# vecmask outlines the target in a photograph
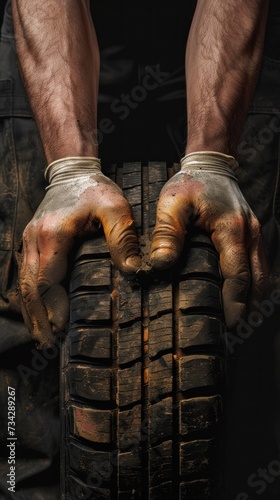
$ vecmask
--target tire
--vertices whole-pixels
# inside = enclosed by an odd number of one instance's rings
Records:
[[[142,277],[138,280],[125,277],[112,265],[103,235],[83,243],[77,254],[70,282],[70,318],[68,334],[62,348],[62,499],[109,499],[116,500],[141,499],[145,500],[184,499],[204,500],[221,498],[221,462],[223,454],[221,437],[225,372],[223,312],[221,298],[221,278],[217,255],[208,237],[202,234],[194,234],[188,240],[176,269]],[[132,207],[143,254],[147,254],[152,230],[155,222],[156,204],[161,188],[177,168],[167,169],[164,163],[149,163],[148,167],[137,163],[128,163],[117,169],[111,168],[109,174],[121,187]]]

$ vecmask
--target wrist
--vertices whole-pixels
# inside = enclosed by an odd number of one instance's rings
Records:
[[[49,164],[62,158],[71,157],[98,157],[98,152],[97,135],[96,130],[86,131],[87,130],[80,131],[77,129],[73,130],[66,124],[63,132],[58,130],[54,125],[53,130],[53,135],[55,135],[55,139],[48,142],[43,142],[45,154],[48,164]],[[52,137],[51,132],[49,132],[49,136]],[[42,135],[39,129],[41,137]]]
[[[193,173],[194,171],[203,172],[209,172],[215,174],[223,175],[231,178],[236,181],[235,172],[238,168],[238,163],[233,156],[222,153],[215,151],[197,151],[188,154],[181,159],[181,172]]]
[[[237,150],[237,146],[232,144],[224,139],[216,138],[211,137],[210,139],[200,139],[196,137],[194,140],[189,138],[185,149],[185,155],[199,151],[203,151],[214,152],[220,153],[235,157]]]
[[[45,179],[49,182],[49,187],[54,185],[63,184],[69,182],[73,182],[73,179],[76,178],[80,179],[84,176],[89,177],[93,175],[102,174],[101,169],[101,164],[100,159],[95,157],[90,157],[79,156],[75,157],[67,157],[56,160],[48,165],[45,171]]]

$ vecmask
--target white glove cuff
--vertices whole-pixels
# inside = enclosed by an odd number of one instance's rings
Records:
[[[100,174],[101,172],[101,166],[100,159],[93,157],[66,157],[55,161],[49,164],[45,171],[45,178],[51,186],[64,183],[70,180],[73,180],[73,177],[78,176],[80,177],[86,175],[86,176]]]
[[[205,151],[200,151],[198,152],[190,153],[181,159],[181,170],[178,174],[186,172],[192,173],[195,170],[203,172],[211,172],[217,174],[223,175],[231,178],[237,182],[237,178],[235,177],[234,172],[239,166],[238,162],[236,161],[234,157],[219,152]]]

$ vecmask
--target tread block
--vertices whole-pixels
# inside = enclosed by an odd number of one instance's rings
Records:
[[[150,406],[149,415],[150,440],[151,446],[161,441],[166,441],[172,438],[173,426],[173,419],[172,406],[173,402],[171,397],[163,400]]]
[[[70,322],[73,323],[79,321],[92,321],[111,320],[111,298],[109,293],[91,293],[86,295],[79,295],[71,299],[70,304]]]
[[[149,182],[152,183],[157,183],[161,181],[166,182],[167,180],[167,170],[166,163],[164,162],[148,162],[149,174]]]
[[[171,481],[169,482],[163,482],[161,485],[150,488],[150,500],[163,500],[172,499],[172,483]]]
[[[157,182],[157,180],[155,183],[150,185],[149,188],[149,196],[150,204],[153,203],[157,204],[158,199],[161,191],[164,185],[165,185],[165,181],[161,181]],[[150,216],[149,218],[151,223],[155,223],[155,219],[153,220]]]
[[[172,391],[172,363],[173,361],[171,353],[163,356],[151,362],[149,367],[150,373],[150,396],[151,400],[154,400],[163,396],[163,395]]]
[[[195,314],[197,315],[187,315],[180,318],[178,324],[179,348],[184,349],[190,347],[194,347],[202,345],[207,345],[216,346],[217,348],[221,348],[223,344],[222,339],[222,335],[223,331],[221,322],[217,318],[206,316]]]
[[[149,228],[152,229],[155,227],[156,216],[157,210],[157,202],[155,201],[151,201],[149,205],[149,219],[148,217],[149,223]],[[151,230],[150,233],[151,235]]]
[[[213,439],[203,440],[197,440],[181,444],[179,452],[180,454],[180,474],[185,477],[197,475],[201,477],[208,477],[217,474],[219,463],[220,453],[218,440],[214,438]]]
[[[142,481],[141,468],[141,449],[133,450],[134,451],[119,454],[119,483],[120,491],[125,491],[127,494],[130,490],[131,498],[135,497],[135,490],[140,490]]]
[[[137,405],[129,410],[119,412],[119,429],[118,433],[119,443],[119,447],[122,452],[126,451],[132,448],[134,449],[139,447],[141,439],[141,405]]]
[[[71,330],[68,334],[69,338],[70,350],[70,357],[76,357],[83,356],[98,359],[107,359],[111,357],[111,345],[112,341],[111,336],[111,331],[112,330],[100,327],[92,328],[80,327],[82,328]]]
[[[128,491],[124,491],[118,492],[117,500],[139,500],[141,499],[141,495],[139,492],[129,490]]]
[[[69,441],[68,445],[69,453],[69,465],[71,470],[78,474],[82,478],[87,478],[92,486],[100,487],[104,481],[109,481],[112,474],[112,464],[111,466],[112,459],[111,452],[96,451],[91,448],[80,443]]]
[[[96,368],[92,366],[84,364],[69,364],[67,370],[67,375],[69,386],[69,391],[71,396],[76,396],[90,400],[101,401],[110,401],[111,396],[112,373],[110,368]]]
[[[120,364],[127,363],[141,357],[141,340],[139,336],[141,331],[141,322],[139,321],[128,327],[120,328],[118,337],[119,343],[119,347],[118,351],[119,361]]]
[[[69,490],[70,498],[70,500],[84,499],[91,500],[110,500],[111,498],[110,490],[103,488],[99,488],[91,487],[71,475],[67,481]],[[69,499],[66,495],[67,500]]]
[[[119,280],[119,288],[118,290],[119,294],[118,298],[119,308],[119,324],[141,319],[141,292],[139,288],[134,288],[124,277],[120,275]]]
[[[190,274],[194,274],[201,275],[205,278],[207,276],[220,283],[221,279],[221,275],[219,265],[218,256],[211,252],[205,248],[195,248],[191,247],[188,251],[187,258],[184,266],[181,271],[181,276],[186,276]]]
[[[123,189],[123,193],[125,197],[130,204],[131,205],[137,205],[141,204],[141,200],[142,192],[141,185],[137,185],[129,189]]]
[[[109,260],[100,259],[84,262],[83,262],[75,266],[71,276],[70,289],[70,293],[74,292],[80,288],[102,286],[111,286],[111,265]]]
[[[140,400],[141,398],[141,364],[142,363],[138,362],[129,368],[119,369],[119,385],[118,389],[119,399],[119,406],[125,406],[131,404]]]
[[[125,193],[128,188],[133,188],[139,186],[141,187],[141,170],[137,170],[137,171],[128,172],[127,171],[125,176],[123,176],[122,185],[123,190]]]
[[[188,280],[179,283],[179,306],[180,310],[184,311],[191,308],[196,309],[202,309],[206,308],[216,312],[218,314],[222,314],[222,306],[221,291],[219,285],[201,280]]]
[[[133,218],[136,230],[137,229],[141,229],[142,223],[142,209],[141,205],[133,205],[132,208]]]
[[[179,406],[180,410],[179,431],[182,435],[186,435],[188,436],[194,432],[195,434],[200,429],[217,432],[217,426],[221,423],[222,411],[222,398],[218,395],[207,397],[199,397],[181,401]]]
[[[204,245],[206,245],[210,247],[213,252],[217,254],[217,253],[211,240],[211,239],[210,235],[205,232],[203,232],[200,230],[195,230],[195,228],[192,232],[191,236],[191,240],[192,244],[199,245],[199,246]]]
[[[72,404],[69,408],[69,427],[70,433],[77,437],[93,442],[106,443],[110,443],[112,439],[112,412],[108,410],[97,410]]]
[[[218,482],[214,480],[208,479],[201,479],[201,480],[186,482],[188,483],[181,483],[180,488],[180,500],[184,500],[187,498],[198,500],[221,500],[221,488]]]
[[[172,349],[172,314],[167,314],[157,318],[157,317],[150,320],[149,329],[149,354],[152,356],[156,356],[159,352]]]
[[[104,254],[104,256],[109,256],[109,250],[104,236],[103,235],[101,236],[97,236],[90,239],[84,242],[79,248],[75,256],[75,260],[82,259],[87,260],[91,258],[95,255],[100,255]]]
[[[172,285],[163,283],[162,284],[156,285],[151,287],[149,295],[149,316],[152,317],[159,315],[161,313],[165,313],[172,310]]]
[[[179,359],[179,382],[180,390],[185,391],[197,388],[214,386],[221,382],[222,375],[224,366],[223,365],[222,359],[217,356],[199,355],[192,355]]]
[[[151,482],[151,486],[156,486],[167,480],[172,480],[172,442],[171,440],[160,444],[150,449],[150,466]]]
[[[130,173],[134,173],[139,172],[141,176],[141,172],[142,168],[141,166],[141,162],[124,162],[123,167],[123,178],[124,178]]]

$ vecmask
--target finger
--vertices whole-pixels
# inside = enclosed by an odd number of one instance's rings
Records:
[[[190,207],[186,205],[186,199],[178,193],[176,196],[173,192],[164,191],[161,195],[158,203],[156,225],[153,233],[150,260],[154,269],[162,269],[170,267],[175,263],[181,252],[183,247],[186,231],[186,226],[192,211]]]
[[[67,257],[73,241],[73,236],[64,231],[53,231],[52,227],[48,228],[45,225],[38,235],[38,247],[40,254],[40,260],[38,274],[38,288],[47,312],[49,322],[53,332],[61,331],[64,327],[69,315],[69,302],[67,293],[60,283],[65,277],[67,270]]]
[[[262,299],[268,287],[269,272],[269,268],[265,250],[265,246],[263,237],[259,223],[255,218],[251,225],[252,240],[252,244],[250,250],[250,257],[251,279],[250,302],[251,308],[255,308]]]
[[[226,324],[229,329],[236,328],[240,320],[245,316],[246,310],[246,305],[250,283],[250,270],[247,251],[246,238],[248,239],[246,232],[246,224],[243,218],[237,217],[232,217],[229,219],[224,218],[223,222],[216,225],[214,232],[212,234],[212,241],[220,257],[220,265],[223,278],[223,283],[222,292],[224,312]]]
[[[23,239],[21,239],[20,243],[18,246],[18,248],[15,253],[18,269],[18,287],[20,303],[21,310],[24,322],[30,332],[32,331],[33,327],[25,306],[24,302],[22,299],[20,287],[22,269],[23,261]]]
[[[25,306],[25,304],[20,294],[20,303],[21,311],[25,325],[26,325],[30,333],[33,331],[33,327],[29,316]]]
[[[32,230],[28,229],[26,232],[23,239],[23,255],[22,264],[19,275],[19,285],[21,297],[23,304],[23,308],[22,310],[24,318],[32,336],[41,349],[49,347],[53,344],[53,333],[48,318],[46,309],[44,305],[37,286],[37,279],[39,267],[39,254],[34,236],[32,234]]]
[[[58,284],[54,284],[45,292],[42,298],[47,311],[49,321],[52,327],[53,332],[57,333],[63,330],[68,319],[69,315],[69,300],[66,291],[62,286]]]
[[[103,226],[106,239],[112,259],[118,268],[127,273],[137,272],[141,266],[141,258],[139,254],[138,238],[137,237],[131,209],[127,201],[122,196],[118,196],[117,198],[111,200],[106,206],[102,208],[99,218]]]

